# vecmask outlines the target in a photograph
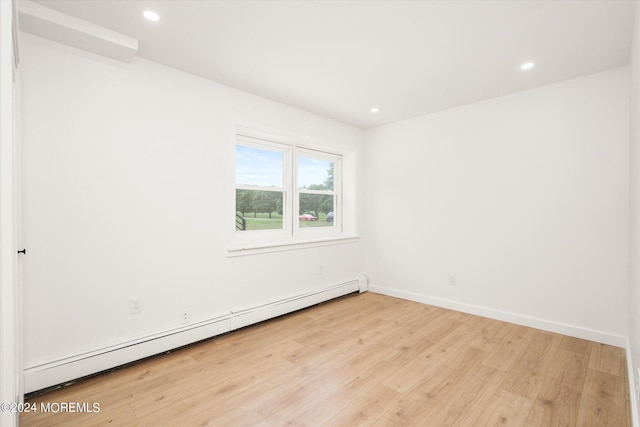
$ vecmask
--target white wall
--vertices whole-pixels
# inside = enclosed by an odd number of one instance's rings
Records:
[[[631,94],[630,153],[629,157],[630,177],[630,228],[629,232],[630,244],[630,255],[629,308],[629,337],[630,349],[629,353],[632,367],[630,377],[636,388],[640,386],[637,382],[637,370],[640,365],[640,120],[638,116],[640,112],[640,5],[636,4],[635,24],[632,41],[631,64]],[[632,400],[637,404],[637,393],[632,393]]]
[[[628,139],[628,102],[629,68],[624,67],[368,130],[366,134],[365,203],[367,237],[366,270],[372,290],[410,298],[624,346],[627,329]],[[457,286],[448,286],[448,274],[457,274]]]
[[[360,242],[230,258],[227,253],[230,220],[233,210],[233,148],[236,125],[303,136],[316,142],[353,151],[357,158],[362,148],[361,130],[137,58],[128,65],[25,34],[23,38],[23,115],[24,233],[28,255],[25,261],[25,368],[29,368],[181,326],[181,312],[188,309],[194,322],[234,310],[330,286],[364,273],[363,251]],[[142,314],[129,315],[129,298],[142,297]],[[357,168],[345,175],[346,187],[359,187]],[[347,211],[353,212],[356,201],[350,201]]]
[[[16,87],[19,80],[18,72],[14,68],[14,41],[13,27],[14,23],[14,4],[10,2],[0,2],[0,402],[4,404],[22,402],[20,348],[19,321],[20,311],[19,270],[17,250],[18,242],[18,219],[17,209],[18,191],[16,180],[18,171],[15,159],[18,155],[18,116],[17,112],[18,94]],[[3,408],[0,412],[0,426],[17,426],[19,421],[19,413],[7,411]]]

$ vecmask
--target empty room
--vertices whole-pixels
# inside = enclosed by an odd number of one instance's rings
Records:
[[[106,425],[229,426],[333,425],[510,426],[639,426],[640,360],[640,6],[636,0],[410,1],[0,0],[0,426]]]

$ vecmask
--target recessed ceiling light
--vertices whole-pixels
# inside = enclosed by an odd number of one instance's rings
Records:
[[[532,69],[535,65],[535,63],[531,62],[525,62],[527,63],[523,63],[520,67],[521,70],[527,70]]]
[[[379,112],[379,108],[375,107],[374,107],[369,110],[373,113],[375,113]]]
[[[157,13],[150,10],[147,10],[143,12],[143,15],[147,20],[152,21],[158,21],[160,18],[158,14]]]

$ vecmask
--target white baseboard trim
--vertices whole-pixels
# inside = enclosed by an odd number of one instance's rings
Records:
[[[579,327],[558,322],[511,313],[480,306],[471,305],[450,300],[432,297],[426,295],[373,285],[369,285],[369,290],[373,292],[440,307],[525,326],[602,343],[619,347],[626,348],[627,341],[626,337],[600,331]]]
[[[635,387],[635,380],[636,376],[634,372],[632,360],[631,350],[631,346],[628,338],[627,337],[625,347],[626,351],[627,371],[629,387],[629,393],[631,410],[632,426],[635,427],[640,427],[640,420],[638,412],[638,394]],[[640,387],[640,384],[637,386]]]
[[[38,365],[25,368],[23,372],[24,393],[30,393],[100,372],[202,340],[304,308],[345,295],[366,290],[367,277],[363,276],[355,279],[311,292],[271,302],[263,305],[234,310],[209,319],[133,340],[119,343],[108,347],[70,356]]]

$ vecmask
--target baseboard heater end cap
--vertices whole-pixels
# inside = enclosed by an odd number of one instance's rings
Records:
[[[357,278],[358,282],[359,293],[367,292],[368,290],[368,277],[365,275],[363,275]]]

